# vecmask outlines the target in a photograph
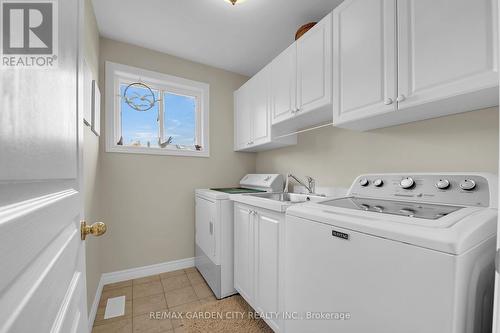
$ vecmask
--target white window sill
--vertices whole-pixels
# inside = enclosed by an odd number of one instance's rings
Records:
[[[200,151],[190,150],[177,149],[159,148],[135,147],[129,146],[113,146],[111,147],[107,147],[106,152],[116,153],[139,154],[156,155],[179,156],[202,157],[210,157],[209,152],[204,150]]]

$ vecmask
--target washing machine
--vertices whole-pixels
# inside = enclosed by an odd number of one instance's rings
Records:
[[[279,174],[247,174],[240,181],[239,186],[219,188],[195,189],[195,265],[213,292],[217,300],[237,293],[234,287],[234,231],[233,218],[234,214],[232,196],[236,194],[268,192],[282,192],[284,184],[283,176]]]
[[[433,174],[384,174],[362,175],[355,179],[346,197],[291,207],[286,212],[281,292],[284,315],[283,325],[285,333],[332,333],[491,333],[497,217],[497,176],[478,173],[437,173]]]

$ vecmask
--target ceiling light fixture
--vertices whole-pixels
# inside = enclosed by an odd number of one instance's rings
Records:
[[[243,3],[246,0],[224,0],[229,3],[231,3],[234,7],[234,5]]]

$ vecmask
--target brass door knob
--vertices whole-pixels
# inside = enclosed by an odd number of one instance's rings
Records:
[[[86,221],[81,221],[81,239],[85,241],[87,234],[91,234],[95,236],[100,236],[104,234],[106,232],[107,228],[106,224],[102,222],[95,222],[95,223],[91,225],[87,225]]]

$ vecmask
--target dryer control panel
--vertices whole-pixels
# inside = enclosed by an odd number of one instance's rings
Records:
[[[489,207],[491,198],[490,185],[487,178],[476,174],[376,174],[374,175],[364,175],[360,176],[355,180],[350,189],[349,195],[360,197],[367,197],[396,200],[405,200],[417,202],[427,202],[443,204],[484,207]]]
[[[240,181],[240,186],[244,188],[255,189],[270,192],[282,192],[284,185],[284,180],[282,174],[246,174]]]

